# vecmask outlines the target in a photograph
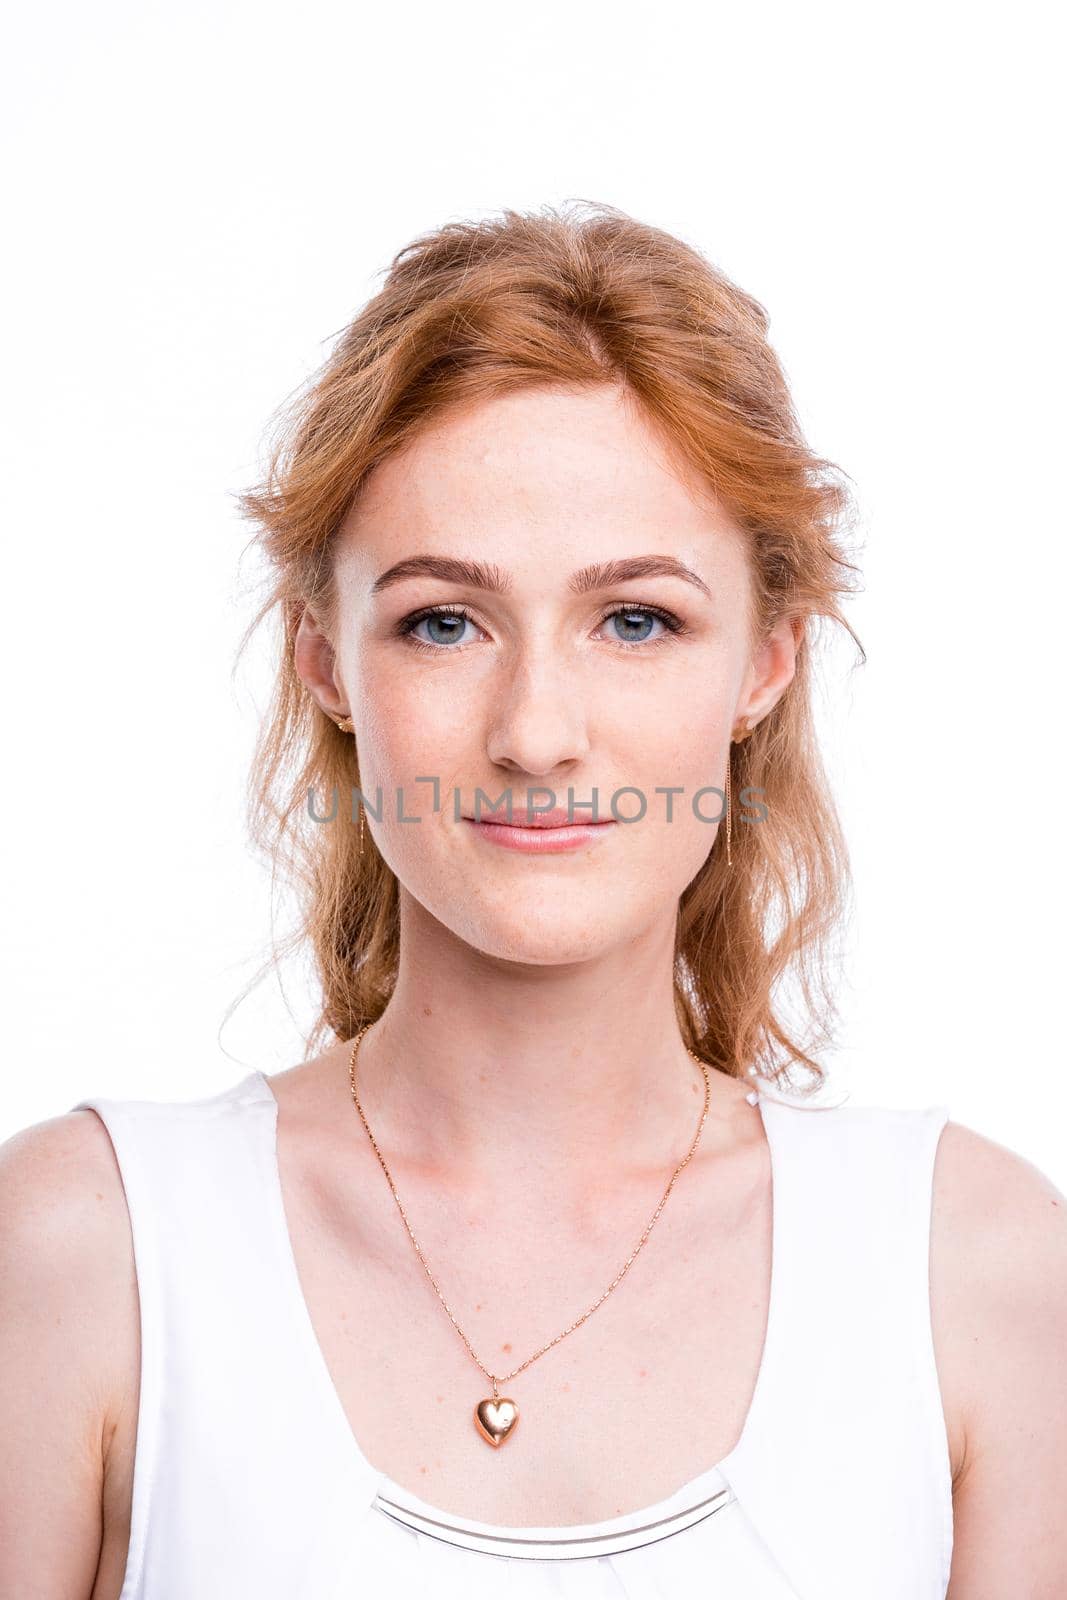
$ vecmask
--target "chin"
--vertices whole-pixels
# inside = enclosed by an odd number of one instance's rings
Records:
[[[532,965],[560,965],[587,960],[609,949],[614,942],[623,943],[629,935],[621,926],[613,939],[611,929],[599,930],[592,926],[592,918],[578,902],[568,911],[541,906],[526,908],[512,903],[498,918],[486,907],[478,907],[483,914],[476,919],[468,917],[459,925],[453,923],[453,931],[473,948],[500,960]]]

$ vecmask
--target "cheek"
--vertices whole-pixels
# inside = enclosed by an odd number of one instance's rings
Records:
[[[433,808],[433,784],[415,781],[420,778],[437,779],[443,784],[445,767],[458,764],[459,753],[464,751],[462,722],[452,696],[452,703],[442,710],[436,697],[421,693],[400,675],[381,674],[363,681],[361,700],[364,711],[358,727],[360,774],[368,793],[380,785],[396,811],[396,788],[402,788],[405,809],[409,815]]]
[[[668,798],[655,790],[670,786],[685,790],[673,800],[676,809],[701,787],[721,782],[728,736],[728,714],[723,701],[688,694],[657,708],[640,707],[615,733],[612,766],[635,774],[629,781],[641,788],[647,798],[649,815],[664,815]]]
[[[435,775],[443,780],[444,769],[478,754],[472,747],[472,718],[468,695],[457,691],[456,681],[446,682],[444,674],[423,673],[367,660],[361,668],[361,701],[365,709],[363,723],[369,753],[371,747],[382,783],[410,782],[410,775]]]
[[[679,895],[700,870],[715,844],[720,813],[724,813],[724,787],[729,731],[723,703],[691,698],[689,704],[675,703],[668,714],[644,726],[639,744],[633,741],[636,730],[631,727],[628,768],[636,775],[630,781],[643,795],[646,807],[643,824],[631,826],[633,863],[647,893]],[[637,795],[620,797],[619,811],[636,816],[641,809]]]

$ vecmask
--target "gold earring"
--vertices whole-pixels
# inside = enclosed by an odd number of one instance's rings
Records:
[[[730,767],[732,759],[732,745],[728,753],[728,761],[726,773],[725,792],[726,824],[726,849],[727,867],[732,866],[731,845],[732,830],[731,821],[731,800]]]
[[[365,809],[361,801],[360,808],[360,823],[358,853],[362,859],[364,847],[365,815]],[[333,718],[338,728],[343,732],[354,733],[354,723],[350,717]]]
[[[730,768],[732,763],[732,744],[741,743],[752,733],[752,726],[746,723],[741,725],[739,729],[734,729],[731,736],[731,744],[728,750],[728,757],[725,786],[726,830],[726,851],[727,867],[732,866],[731,844],[732,840],[732,818]]]

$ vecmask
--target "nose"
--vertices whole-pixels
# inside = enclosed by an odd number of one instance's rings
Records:
[[[487,754],[495,764],[516,773],[544,777],[573,767],[587,757],[590,747],[583,683],[567,679],[550,661],[528,661],[515,669],[500,699],[495,700],[487,740]]]

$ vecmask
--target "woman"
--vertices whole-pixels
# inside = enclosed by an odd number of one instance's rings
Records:
[[[275,859],[292,868],[324,1001],[309,1060],[192,1102],[91,1100],[10,1140],[3,1150],[4,1593],[97,1600],[525,1595],[923,1600],[1053,1596],[1067,1585],[1067,1539],[1058,1510],[1067,1456],[1067,1252],[1062,1195],[1025,1160],[947,1119],[947,1110],[812,1106],[833,1011],[823,958],[845,897],[846,857],[811,731],[812,653],[819,618],[844,623],[846,488],[804,444],[760,306],[682,243],[604,206],[445,226],[407,248],[294,409],[263,485],[244,499],[261,530],[281,632],[277,693],[256,762],[254,823]],[[789,1019],[777,995],[789,979],[803,1002]]]

